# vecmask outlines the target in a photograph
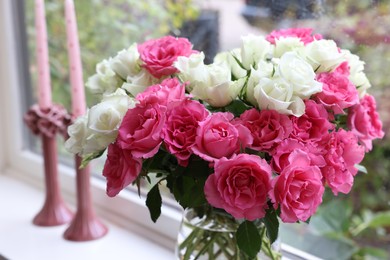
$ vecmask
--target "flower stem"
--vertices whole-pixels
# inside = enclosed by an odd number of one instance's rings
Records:
[[[212,235],[211,233],[210,239],[201,244],[204,244],[202,248],[199,251],[195,258],[195,260],[197,259],[203,254],[207,251],[209,251],[209,260],[215,260],[216,258],[214,253],[213,250],[212,251],[214,241],[216,240],[219,234],[217,233],[213,233]],[[206,240],[209,238],[207,237],[203,237],[205,238],[201,240]]]

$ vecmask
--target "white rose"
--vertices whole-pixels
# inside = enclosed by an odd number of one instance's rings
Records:
[[[254,95],[256,99],[259,109],[270,109],[275,110],[282,114],[293,115],[298,117],[304,114],[305,110],[305,105],[303,101],[300,97],[293,95],[293,86],[281,78],[262,78],[259,83],[254,90]]]
[[[69,126],[67,131],[68,131],[69,138],[66,140],[65,145],[66,150],[71,153],[76,154],[81,154],[83,150],[83,146],[84,146],[87,135],[88,130],[87,127],[87,115],[85,115],[77,118],[73,124]]]
[[[77,118],[75,122],[70,126],[68,127],[68,131],[69,137],[65,143],[65,148],[68,152],[82,156],[101,151],[107,148],[108,145],[107,140],[107,136],[102,134],[98,134],[94,133],[91,129],[88,129],[87,124],[88,118],[86,114],[84,116]]]
[[[112,69],[110,60],[104,60],[96,65],[96,74],[90,77],[87,81],[86,85],[90,90],[94,94],[101,95],[109,93],[113,93],[120,85],[122,82],[120,79]]]
[[[347,60],[350,70],[350,74],[349,78],[354,85],[356,86],[359,93],[359,96],[362,97],[366,94],[366,90],[371,87],[371,85],[369,81],[364,72],[363,73],[364,69],[365,62],[360,60],[359,56],[353,54],[348,50],[342,50],[342,52],[345,56],[346,61]]]
[[[280,58],[284,53],[292,51],[296,49],[304,47],[304,44],[299,38],[295,37],[290,37],[284,38],[286,37],[282,37],[278,39],[276,39],[275,44],[274,52],[273,56],[277,58]]]
[[[122,84],[121,88],[126,90],[127,91],[134,97],[138,94],[144,91],[146,88],[159,82],[159,79],[157,79],[150,74],[146,69],[141,69],[139,73],[135,75],[126,77],[128,78],[125,80],[127,81]]]
[[[365,94],[366,96],[367,91],[371,86],[371,85],[365,73],[363,72],[359,72],[352,75],[351,74],[349,78],[351,81],[357,88],[359,95],[360,98],[364,97]]]
[[[117,131],[122,120],[122,119],[129,108],[133,108],[136,102],[127,96],[124,90],[118,89],[115,93],[104,96],[102,102],[92,107],[85,116],[78,118],[73,125],[68,128],[68,133],[70,137],[65,144],[66,149],[71,152],[83,155],[101,151],[107,148],[110,143],[114,142],[117,136]]]
[[[106,149],[111,142],[108,142],[107,138],[108,139],[107,135],[100,134],[94,133],[89,131],[84,143],[82,152],[79,154],[82,156],[88,155],[94,153],[100,152]]]
[[[247,70],[251,70],[251,67],[257,68],[257,64],[262,60],[264,60],[267,56],[271,56],[273,52],[273,45],[264,38],[265,37],[259,36],[250,35],[242,37],[241,58],[243,67]]]
[[[110,60],[112,70],[118,74],[124,81],[126,80],[128,76],[132,76],[137,74],[141,71],[140,65],[139,52],[138,54],[137,44],[133,44],[126,50],[119,51],[118,54]]]
[[[99,103],[91,108],[88,113],[88,120],[87,127],[96,133],[110,135],[114,133],[116,138],[116,130],[118,129],[121,122],[128,109],[135,108],[135,101],[129,97],[123,89],[118,89],[115,93],[108,95],[104,96],[103,100]]]
[[[187,57],[178,57],[178,58],[174,65],[179,71],[179,78],[184,82],[189,82],[186,88],[190,93],[197,82],[207,82],[209,76],[208,72],[204,63],[204,59],[205,57],[203,52],[199,53],[195,53]]]
[[[256,105],[257,103],[256,99],[254,95],[254,89],[257,85],[259,83],[260,79],[265,77],[268,78],[272,77],[272,76],[274,69],[274,65],[270,62],[262,61],[258,63],[258,67],[257,69],[251,68],[251,72],[247,82],[246,88],[246,92],[245,96],[246,100],[252,104],[252,105]]]
[[[230,69],[225,66],[221,66],[217,64],[211,64],[206,66],[206,72],[207,72],[205,81],[198,81],[194,82],[193,87],[191,94],[196,98],[202,99],[212,106],[215,107],[222,107],[227,105],[233,101],[238,95],[242,87],[245,82],[245,78],[235,81],[231,81],[231,73]]]
[[[364,69],[365,62],[361,60],[360,60],[359,56],[356,55],[351,53],[349,50],[342,49],[341,51],[344,55],[345,60],[349,63],[348,64],[350,70],[350,74],[353,74],[358,73],[363,71]]]
[[[312,66],[314,70],[318,73],[323,72],[327,72],[331,71],[341,64],[344,60],[344,54],[340,52],[336,44],[333,40],[327,40],[321,39],[323,40],[316,40],[308,44],[300,50],[305,58]]]
[[[193,54],[189,57],[179,57],[174,65],[179,71],[179,77],[182,81],[190,83],[186,87],[189,92],[196,98],[204,100],[212,106],[219,107],[225,106],[238,96],[244,82],[242,79],[234,82],[231,79],[232,75],[230,66],[222,61],[208,65],[204,65],[204,55],[202,52]]]
[[[247,75],[247,71],[241,67],[237,61],[235,60],[238,59],[240,63],[240,58],[241,54],[240,53],[240,49],[236,48],[229,52],[222,52],[216,55],[214,59],[214,63],[225,65],[231,70],[232,76],[236,79],[242,78],[246,76]]]
[[[322,84],[314,79],[316,75],[311,66],[295,52],[287,52],[283,54],[278,63],[276,74],[281,77],[294,87],[294,95],[303,98],[309,98],[312,94],[318,93],[322,91]]]
[[[200,97],[196,95],[197,94],[201,95],[203,96],[202,100],[203,100],[209,104],[214,107],[223,107],[231,103],[238,95],[244,83],[244,79],[240,79],[233,82],[225,82],[221,84],[209,87],[202,88],[197,89],[198,92],[193,95],[196,97]]]

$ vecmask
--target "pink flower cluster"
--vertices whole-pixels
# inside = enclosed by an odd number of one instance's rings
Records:
[[[142,170],[142,161],[153,156],[162,148],[176,157],[179,165],[186,167],[190,162],[191,156],[196,156],[208,162],[213,171],[206,181],[204,191],[207,201],[214,207],[223,209],[234,217],[252,220],[264,217],[269,204],[281,210],[281,219],[285,222],[305,221],[314,214],[320,204],[326,186],[330,188],[335,195],[350,192],[357,170],[356,165],[362,161],[365,151],[372,150],[372,140],[383,137],[382,125],[377,113],[374,98],[367,94],[360,99],[355,85],[348,79],[349,73],[348,63],[344,62],[332,72],[325,72],[317,75],[317,80],[323,84],[323,91],[305,101],[306,112],[300,117],[283,115],[273,110],[260,110],[253,108],[247,110],[237,117],[229,112],[211,112],[201,103],[185,93],[185,85],[176,78],[167,78],[159,84],[151,86],[136,97],[138,102],[136,107],[128,110],[121,123],[116,141],[109,146],[103,174],[107,179],[107,192],[109,196],[115,196],[125,187],[134,181]],[[139,48],[145,68],[157,78],[175,73],[175,68],[171,66],[178,56],[187,56],[193,53],[187,42],[169,37],[144,43]],[[300,37],[305,44],[322,37],[318,35],[311,36],[311,29],[290,29],[271,33],[267,38],[273,44],[278,37],[291,36]],[[345,118],[347,123],[343,129],[338,123],[338,118]]]

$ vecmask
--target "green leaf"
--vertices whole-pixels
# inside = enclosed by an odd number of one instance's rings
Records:
[[[104,153],[105,149],[104,150],[92,153],[87,155],[82,158],[82,161],[80,165],[80,169],[82,169],[86,167],[91,160],[98,158]]]
[[[190,176],[196,179],[199,179],[206,178],[210,175],[211,171],[209,167],[209,162],[206,161],[202,159],[197,156],[192,156],[187,167],[178,166],[176,172],[179,175],[183,175]]]
[[[135,183],[137,187],[137,192],[139,197],[141,197],[141,180],[140,176],[138,176],[135,182]]]
[[[242,222],[239,227],[236,233],[237,244],[240,250],[244,252],[246,254],[251,258],[255,258],[261,248],[262,239],[256,226],[253,222],[249,221],[245,220],[247,221]]]
[[[189,163],[187,167],[177,166],[175,170],[166,176],[167,186],[173,194],[175,198],[184,209],[188,207],[197,207],[203,205],[206,201],[204,193],[204,184],[210,173],[209,163],[203,160],[196,156],[192,156]]]
[[[242,69],[246,70],[244,66],[240,60],[234,55],[232,53],[232,55],[234,59],[237,63]]]
[[[273,208],[269,208],[268,210],[267,208],[266,214],[264,218],[264,223],[266,227],[267,231],[267,236],[269,237],[271,245],[278,237],[279,225],[279,223],[276,212]]]
[[[151,158],[148,159],[143,162],[143,170],[146,172],[153,172],[165,174],[169,174],[177,165],[177,162],[175,157],[171,154],[167,152],[160,148],[157,154],[156,154]]]
[[[146,206],[148,207],[152,221],[155,222],[156,222],[159,217],[161,213],[162,200],[158,185],[160,184],[158,183],[156,184],[155,184],[153,188],[148,192],[146,202]]]
[[[233,113],[236,117],[238,117],[244,112],[247,110],[251,109],[252,107],[249,106],[244,103],[243,101],[239,100],[233,100],[230,104],[225,107],[226,111]]]
[[[196,179],[189,176],[184,175],[176,177],[173,181],[171,188],[172,187],[175,198],[183,208],[191,207],[197,207],[203,205],[206,201],[203,189],[204,187],[205,179]]]
[[[385,211],[387,212],[382,212],[375,214],[371,220],[369,221],[368,226],[372,228],[385,227],[390,227],[390,211]]]
[[[340,200],[333,200],[328,203],[321,206],[316,214],[312,216],[310,223],[310,227],[319,233],[324,235],[328,235],[342,233],[347,232],[350,226],[351,222],[352,209],[350,205],[346,201]]]
[[[368,172],[366,168],[367,167],[363,167],[365,166],[358,164],[356,164],[354,165],[357,170],[363,173],[367,174]]]
[[[371,247],[362,247],[364,248],[360,248],[358,252],[356,254],[367,258],[368,259],[373,259],[371,258],[378,259],[389,259],[389,255],[385,250],[377,248]],[[371,256],[370,258],[367,256]]]

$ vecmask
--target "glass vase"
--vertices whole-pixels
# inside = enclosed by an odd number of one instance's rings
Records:
[[[192,260],[196,259],[203,260],[240,260],[249,259],[237,246],[235,233],[240,223],[227,213],[213,210],[206,212],[201,216],[193,209],[188,209],[184,212],[181,225],[179,230],[176,248],[175,252],[177,259],[184,260]],[[257,254],[257,259],[280,259],[280,240],[278,239],[271,245],[270,241],[266,235],[266,229],[260,220],[256,225],[262,238],[262,242],[261,251]]]

